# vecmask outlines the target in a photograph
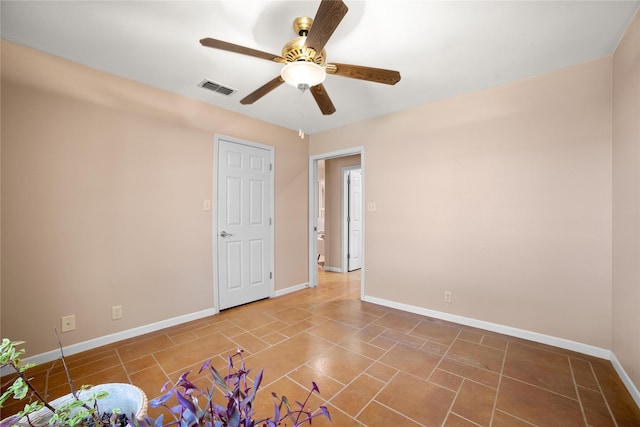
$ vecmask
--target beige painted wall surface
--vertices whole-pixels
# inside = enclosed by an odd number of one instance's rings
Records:
[[[342,271],[343,266],[342,263],[342,204],[343,199],[342,186],[342,168],[356,165],[360,165],[360,155],[353,155],[330,159],[325,160],[325,184],[326,204],[325,213],[326,217],[325,222],[325,241],[326,257],[325,268],[328,267]]]
[[[203,211],[203,199],[213,199],[214,134],[222,134],[275,147],[275,285],[277,290],[307,282],[307,238],[308,150],[294,132],[85,67],[2,40],[2,336],[27,341],[29,356],[56,348],[53,330],[63,315],[76,314],[77,330],[61,335],[65,346],[214,307],[212,230],[213,212]],[[110,306],[123,305],[124,319],[111,321]]]
[[[377,212],[366,212],[365,249],[366,295],[527,330],[606,348],[611,346],[611,60],[606,58],[526,80],[412,109],[311,136],[311,155],[362,145],[366,155],[365,202],[376,202]],[[453,291],[453,304],[443,303],[443,291]]]
[[[637,14],[618,47],[613,58],[613,351],[636,386],[640,389],[640,14]]]

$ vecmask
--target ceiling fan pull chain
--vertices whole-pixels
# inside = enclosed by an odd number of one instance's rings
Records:
[[[304,111],[303,96],[304,92],[310,87],[307,85],[302,84],[298,85],[298,89],[300,89],[299,101],[300,107],[300,123],[301,123],[299,131],[299,135],[300,139],[304,140],[305,135],[303,130],[302,130],[304,126]]]

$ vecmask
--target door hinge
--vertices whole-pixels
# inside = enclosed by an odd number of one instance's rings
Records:
[[[269,277],[271,279],[273,279],[273,274],[271,271]]]
[[[270,216],[269,221],[269,225],[272,225],[272,219]]]
[[[347,255],[347,259],[350,259],[350,255],[349,252]]]
[[[272,171],[273,169],[273,165],[271,162],[269,165],[269,170]]]

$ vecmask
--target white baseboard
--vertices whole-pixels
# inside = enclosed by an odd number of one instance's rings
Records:
[[[635,402],[640,408],[640,392],[626,372],[618,360],[613,352],[611,352],[611,357],[610,359],[616,371],[627,388]]]
[[[303,284],[296,285],[286,288],[275,291],[274,296],[277,297],[291,293],[300,290],[307,288],[310,285],[307,283],[301,283]]]
[[[328,266],[324,266],[324,270],[327,271],[340,273],[344,273],[343,272],[342,268]]]
[[[65,356],[69,356],[84,351],[130,338],[136,337],[141,335],[206,317],[213,315],[218,312],[214,309],[205,310],[181,316],[138,327],[93,339],[79,343],[63,347]],[[58,349],[25,358],[22,362],[40,364],[55,360],[60,357],[60,351]],[[0,374],[2,376],[13,372],[5,368]]]
[[[573,351],[611,361],[613,366],[638,406],[640,407],[640,392],[617,359],[614,353],[610,350],[573,341],[521,329],[451,314],[405,304],[369,296],[365,296],[364,300],[371,303],[426,316],[448,321],[455,323],[478,328],[524,339]]]
[[[452,314],[437,311],[373,297],[365,296],[365,300],[372,303],[413,313],[448,321],[455,323],[487,330],[532,341],[570,350],[600,358],[610,360],[611,351],[606,349],[577,342],[503,325]]]

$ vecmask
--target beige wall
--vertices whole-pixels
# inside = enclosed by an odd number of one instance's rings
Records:
[[[611,60],[606,58],[500,87],[422,106],[312,136],[310,154],[314,155],[360,145],[364,146],[365,168],[365,202],[376,202],[377,212],[366,212],[365,249],[366,295],[374,297],[532,331],[605,348],[611,348]],[[453,291],[453,304],[443,303],[443,291]]]
[[[618,47],[613,58],[613,351],[634,383],[640,388],[640,14],[637,14]]]
[[[352,155],[325,160],[325,201],[326,205],[325,212],[325,245],[326,255],[325,268],[342,270],[342,248],[342,207],[343,203],[342,182],[342,168],[350,166],[360,165],[360,155]]]
[[[85,67],[2,40],[2,336],[27,341],[30,356],[56,348],[53,332],[63,315],[76,314],[77,330],[62,335],[65,346],[214,307],[212,230],[213,212],[203,211],[203,199],[213,199],[214,134],[221,134],[275,146],[275,285],[277,290],[307,282],[307,236],[308,150],[294,132]],[[124,319],[111,321],[110,306],[123,304]]]

